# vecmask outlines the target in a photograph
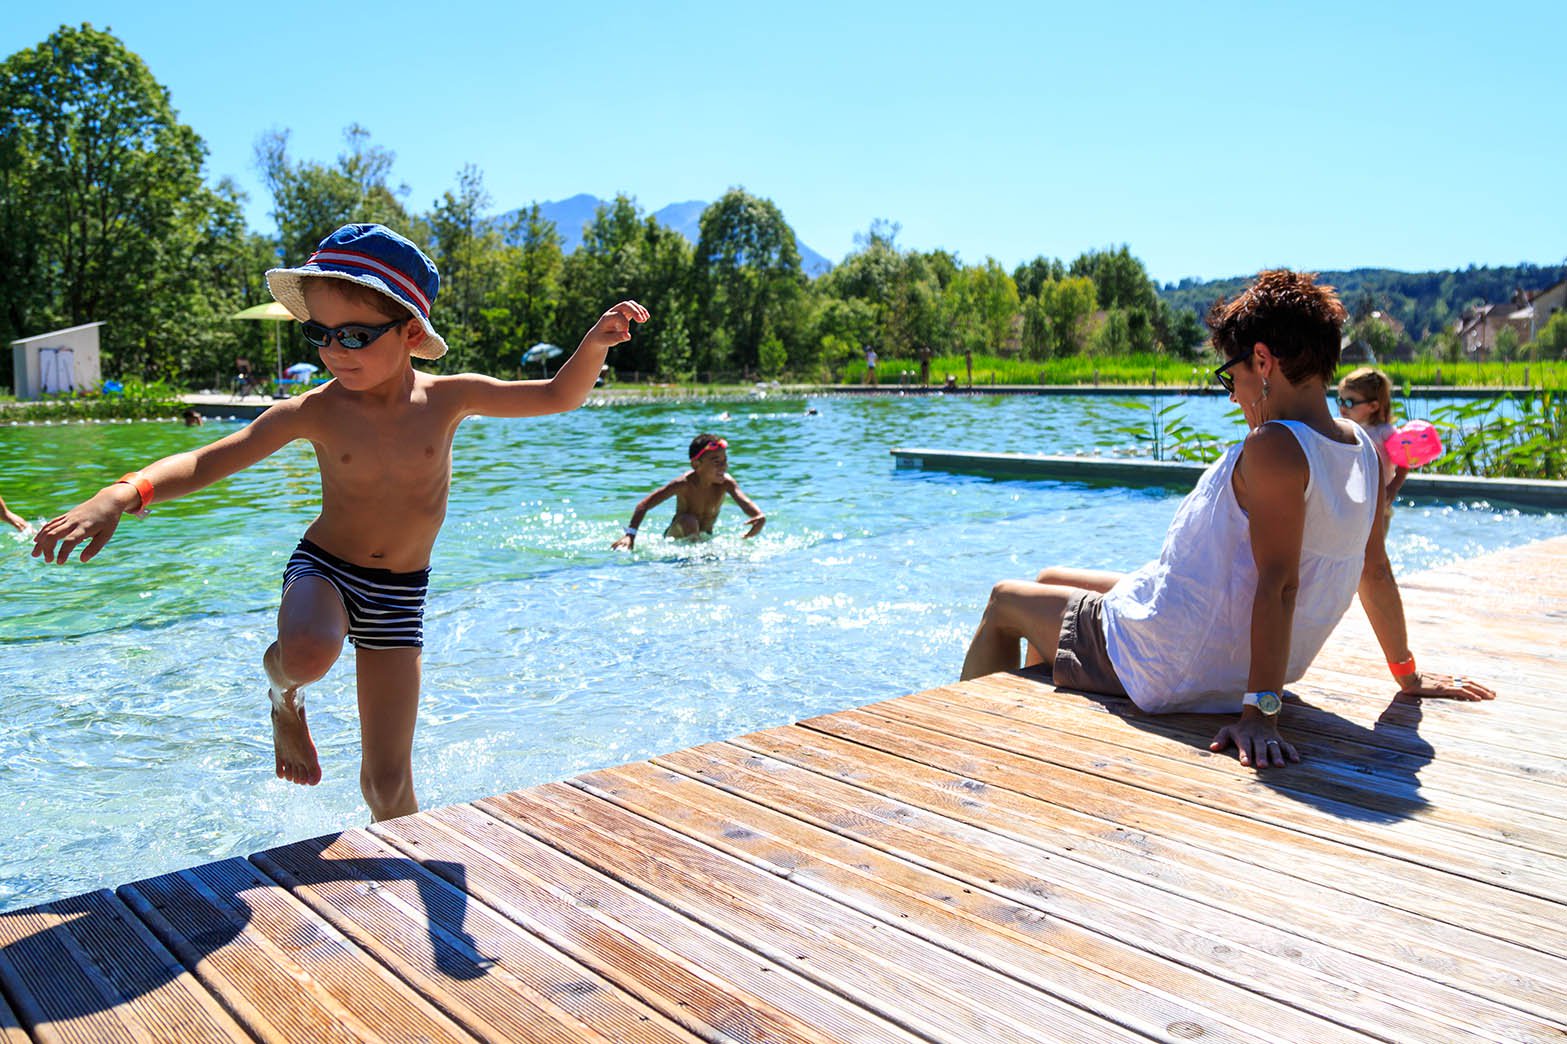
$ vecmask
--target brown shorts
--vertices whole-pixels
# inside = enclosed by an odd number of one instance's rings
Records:
[[[1126,695],[1109,658],[1103,628],[1102,593],[1085,591],[1072,595],[1063,614],[1057,652],[1053,666],[1054,685],[1083,691],[1115,695]]]

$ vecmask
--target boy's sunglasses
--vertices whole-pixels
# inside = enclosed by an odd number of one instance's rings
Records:
[[[316,348],[326,348],[335,337],[341,347],[348,350],[362,349],[390,330],[407,320],[399,319],[377,326],[356,323],[330,328],[313,321],[301,323],[304,338]]]
[[[1245,353],[1230,360],[1213,371],[1214,377],[1228,393],[1233,393],[1235,388],[1234,379],[1228,371],[1239,364],[1248,360],[1252,357],[1254,349],[1248,349]]]
[[[1369,402],[1371,400],[1361,400],[1343,397],[1339,397],[1337,401],[1340,407],[1347,410]]]

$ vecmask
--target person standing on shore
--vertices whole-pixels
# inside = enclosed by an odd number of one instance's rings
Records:
[[[873,347],[867,346],[866,351],[867,377],[867,383],[871,386],[877,386],[877,376],[876,369],[878,358],[877,354]]]

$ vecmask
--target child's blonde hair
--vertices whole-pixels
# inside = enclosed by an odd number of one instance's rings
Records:
[[[1341,396],[1348,391],[1376,404],[1377,412],[1371,419],[1371,424],[1392,423],[1391,392],[1392,388],[1390,379],[1387,374],[1373,367],[1363,366],[1353,371],[1341,380],[1339,387]]]

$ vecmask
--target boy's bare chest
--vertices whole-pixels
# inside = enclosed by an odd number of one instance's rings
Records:
[[[720,485],[701,484],[692,482],[680,489],[677,498],[677,510],[703,515],[715,514],[722,504],[725,493],[724,487]]]
[[[432,410],[409,410],[392,417],[348,416],[317,435],[315,446],[325,486],[372,501],[399,490],[404,496],[415,490],[444,492],[450,476],[451,448],[455,425]]]

